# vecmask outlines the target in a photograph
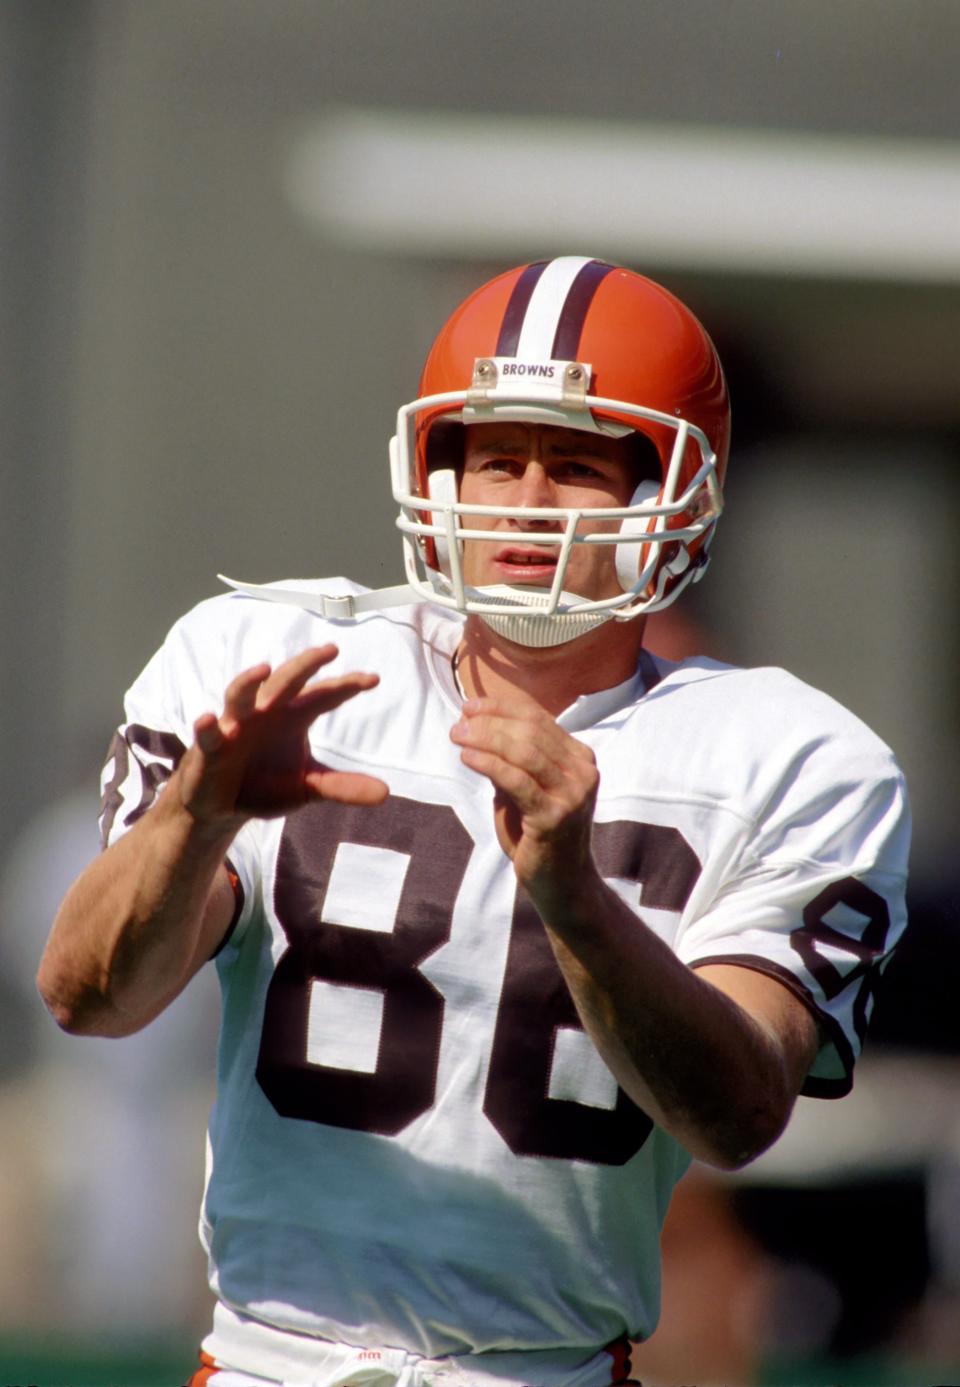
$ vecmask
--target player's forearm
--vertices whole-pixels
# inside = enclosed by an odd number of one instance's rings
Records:
[[[596,879],[575,902],[572,896],[547,908],[548,933],[582,1021],[622,1088],[645,1112],[696,1157],[720,1168],[735,1169],[759,1154],[779,1135],[792,1107],[795,1089],[775,1037],[732,999],[684,965],[602,880]]]
[[[68,892],[57,915],[38,973],[38,987],[47,1006],[63,1029],[80,1034],[124,1035],[143,1027],[179,992],[193,972],[205,939],[226,928],[229,907],[223,888],[223,860],[237,825],[214,828],[198,824],[179,801],[173,780],[154,807],[123,837],[84,871]]]

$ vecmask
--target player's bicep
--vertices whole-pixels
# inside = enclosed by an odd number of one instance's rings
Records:
[[[775,1041],[783,1061],[785,1075],[794,1097],[798,1093],[816,1057],[820,1042],[818,1025],[812,1010],[784,983],[764,972],[745,966],[730,964],[707,964],[696,969],[697,975],[726,994],[759,1023]]]

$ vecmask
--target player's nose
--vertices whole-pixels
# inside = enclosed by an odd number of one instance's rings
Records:
[[[539,461],[533,459],[528,461],[518,482],[517,503],[524,508],[543,507],[553,507],[557,505],[556,487],[548,472]],[[551,523],[545,520],[538,521],[531,517],[531,523]]]

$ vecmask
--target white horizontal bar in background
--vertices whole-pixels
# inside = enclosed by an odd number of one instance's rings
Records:
[[[346,109],[333,109],[293,141],[284,176],[291,203],[328,236],[358,247],[387,253],[464,258],[494,258],[555,250],[698,268],[951,282],[960,278],[960,143],[597,122],[506,116]]]

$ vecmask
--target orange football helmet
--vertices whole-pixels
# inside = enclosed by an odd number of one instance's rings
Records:
[[[399,409],[391,453],[392,490],[399,507],[407,580],[420,597],[466,613],[479,613],[510,638],[535,645],[563,642],[607,618],[628,619],[665,606],[704,571],[721,503],[730,432],[729,400],[721,365],[711,340],[695,316],[668,290],[632,271],[583,257],[567,257],[520,266],[491,280],[468,297],[443,326],[425,362],[417,399]],[[460,563],[461,541],[497,535],[462,525],[463,516],[518,514],[506,507],[461,507],[457,497],[457,471],[450,461],[449,426],[502,419],[563,426],[617,436],[639,431],[654,443],[660,462],[660,482],[641,481],[628,507],[603,510],[603,517],[622,520],[615,554],[621,596],[592,601],[564,591],[563,578],[572,544],[610,541],[610,536],[581,532],[582,519],[598,512],[539,508],[536,517],[558,522],[552,533],[524,536],[532,542],[557,543],[557,526],[562,530],[561,556],[550,589],[508,584],[472,589],[464,584]]]

